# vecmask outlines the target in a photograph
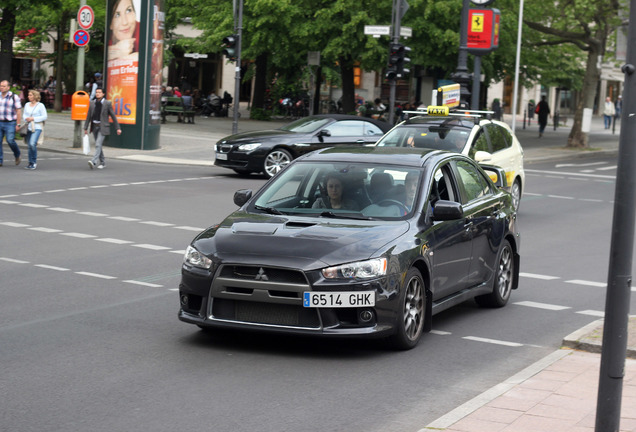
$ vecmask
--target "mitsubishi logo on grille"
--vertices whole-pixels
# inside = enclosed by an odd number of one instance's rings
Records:
[[[269,280],[268,277],[263,269],[264,268],[260,268],[255,278],[255,280],[259,281],[267,281]]]

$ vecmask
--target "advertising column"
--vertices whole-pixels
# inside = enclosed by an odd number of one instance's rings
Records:
[[[163,0],[142,1],[138,0],[108,0],[106,67],[105,87],[107,98],[111,103],[122,129],[122,136],[110,135],[108,145],[116,147],[149,150],[159,148],[160,92],[163,62],[163,34],[165,15],[163,9]]]

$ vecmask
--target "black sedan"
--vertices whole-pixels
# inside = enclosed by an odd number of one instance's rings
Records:
[[[503,307],[518,284],[520,239],[511,195],[505,191],[505,171],[495,167],[482,168],[467,156],[436,150],[377,147],[340,147],[320,150],[298,159],[253,195],[248,189],[236,192],[233,200],[240,208],[220,223],[199,234],[187,249],[182,266],[179,319],[203,328],[238,328],[328,336],[387,337],[400,349],[414,348],[423,332],[431,329],[433,315],[454,305],[474,298],[480,306]],[[498,176],[496,185],[488,175]]]
[[[232,169],[239,174],[262,173],[268,178],[276,174],[298,156],[315,150],[336,145],[360,145],[373,144],[390,129],[390,124],[369,118],[338,114],[306,116],[276,130],[271,130],[241,133],[226,137],[217,142],[215,149],[215,165]]]

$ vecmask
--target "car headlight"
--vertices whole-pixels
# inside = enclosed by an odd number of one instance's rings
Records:
[[[251,143],[249,144],[243,144],[238,146],[238,150],[241,151],[248,152],[252,151],[261,146],[261,143]]]
[[[327,279],[364,279],[375,278],[386,275],[387,263],[386,258],[378,258],[368,260],[345,264],[337,266],[326,268],[322,270],[322,275]]]
[[[185,253],[183,261],[188,264],[195,267],[206,269],[210,269],[212,265],[212,260],[207,257],[200,252],[192,246],[188,246]]]

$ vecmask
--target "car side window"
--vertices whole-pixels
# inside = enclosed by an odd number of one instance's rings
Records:
[[[474,158],[476,151],[482,151],[491,152],[489,145],[487,136],[483,128],[477,132],[477,136],[475,140],[471,146],[469,153],[469,157]]]
[[[325,129],[330,132],[330,137],[363,136],[365,126],[365,122],[357,120],[343,120],[330,125]]]
[[[379,137],[383,135],[383,132],[379,127],[372,123],[368,122],[364,122],[364,135],[367,136],[377,136]]]
[[[507,130],[501,126],[494,124],[486,125],[488,134],[490,138],[492,146],[492,153],[508,148],[511,144],[511,139],[507,139]]]
[[[451,182],[451,176],[448,165],[443,165],[436,170],[433,176],[430,193],[429,194],[429,200],[433,206],[439,200],[459,201],[455,198],[455,194]]]
[[[458,161],[456,165],[459,176],[467,196],[464,202],[464,204],[485,196],[491,193],[491,187],[479,170],[473,165],[465,161]]]

